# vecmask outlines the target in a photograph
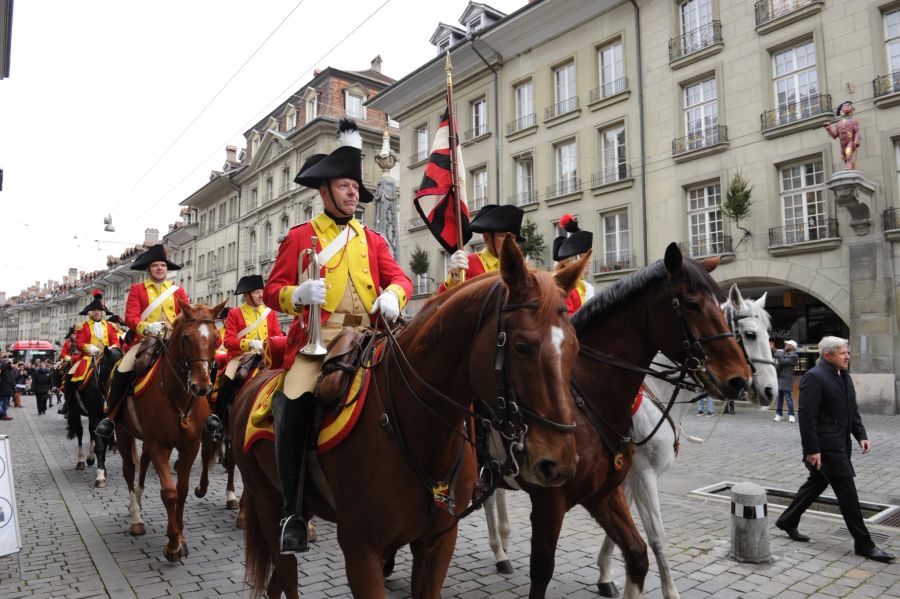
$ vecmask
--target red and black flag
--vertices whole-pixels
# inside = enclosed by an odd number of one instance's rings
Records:
[[[454,188],[451,166],[449,112],[449,108],[444,113],[433,144],[420,187],[416,194],[413,202],[416,209],[428,228],[439,243],[447,252],[452,253],[458,250],[457,218],[462,218],[463,243],[467,243],[473,234],[469,230],[469,216],[466,197],[465,172],[457,135],[453,135],[456,141],[455,155],[457,182]]]

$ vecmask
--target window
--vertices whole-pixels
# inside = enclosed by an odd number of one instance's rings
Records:
[[[438,54],[441,55],[445,53],[449,49],[451,44],[451,40],[449,36],[447,36],[439,41],[438,48]]]
[[[317,95],[314,93],[306,99],[305,105],[306,113],[305,115],[306,119],[306,123],[310,123],[313,120],[318,116],[317,111]]]
[[[827,210],[825,199],[825,191],[823,167],[821,160],[815,160],[784,167],[780,170],[780,186],[784,231],[784,243],[793,243],[828,238]]]
[[[473,188],[473,200],[470,204],[470,210],[478,210],[487,204],[488,188],[487,169],[483,168],[472,172]]]
[[[577,107],[575,69],[575,64],[572,62],[554,70],[554,96],[557,108],[556,114],[561,114],[573,110]]]
[[[625,147],[625,130],[624,125],[620,124],[600,131],[601,168],[598,180],[593,181],[594,185],[600,185],[618,181],[628,177]]]
[[[555,163],[554,168],[556,180],[555,190],[553,195],[560,195],[572,192],[578,190],[577,167],[577,145],[575,139],[558,145],[554,148]]]
[[[274,194],[274,182],[272,177],[267,177],[265,183],[266,187],[265,188],[265,202],[271,202],[273,198]]]
[[[815,45],[810,41],[777,53],[773,57],[774,91],[779,123],[805,118],[819,113],[818,92]]]
[[[362,96],[349,92],[345,92],[345,111],[347,116],[360,119],[365,119],[365,109],[363,105],[365,98]]]
[[[235,267],[236,255],[236,242],[232,242],[227,245],[227,259],[226,267],[230,269]]]
[[[712,0],[688,0],[680,6],[680,20],[683,37],[682,54],[686,55],[712,44],[712,31],[708,26],[712,24]]]
[[[233,222],[238,218],[238,196],[234,196],[228,200],[229,206],[229,220]]]
[[[290,229],[289,220],[288,215],[282,215],[280,222],[280,230],[279,234],[278,239],[279,244],[285,239]]]
[[[221,228],[225,226],[227,222],[226,219],[226,204],[227,203],[223,202],[219,205],[218,209],[217,224],[217,228]]]
[[[411,162],[416,162],[424,160],[428,157],[429,151],[428,143],[429,143],[427,127],[423,127],[415,128],[415,142],[416,152],[413,156]]]
[[[251,191],[250,204],[250,208],[253,209],[258,206],[258,189],[254,187]]]
[[[533,159],[530,157],[520,157],[515,160],[516,191],[515,200],[515,205],[522,206],[536,202],[537,198],[534,192],[533,181]]]
[[[249,236],[249,259],[248,263],[256,263],[258,254],[257,237],[255,231],[250,231]]]
[[[620,39],[601,48],[598,52],[599,73],[600,87],[600,98],[605,98],[620,92],[626,89],[623,58],[623,45]]]
[[[603,259],[599,271],[604,272],[632,267],[629,233],[628,214],[626,210],[610,213],[602,216],[603,244]]]
[[[287,118],[287,130],[290,131],[297,127],[297,114],[295,110],[291,110]]]
[[[687,189],[689,238],[690,254],[693,257],[713,255],[723,253],[724,240],[723,235],[724,229],[721,208],[721,185],[717,182]]]
[[[271,259],[273,256],[273,235],[272,228],[271,224],[266,223],[264,231],[265,235],[264,240],[265,245],[263,258],[266,259]]]
[[[534,112],[534,86],[532,80],[515,87],[515,101],[516,103],[515,110],[516,120],[521,120],[533,116]],[[533,119],[531,122],[522,126],[529,126],[534,124]]]
[[[204,276],[205,274],[205,256],[201,254],[198,258],[198,275],[200,276]]]
[[[482,98],[471,104],[472,124],[472,130],[470,138],[478,137],[487,133],[487,108],[486,99]]]
[[[312,206],[308,205],[303,208],[303,221],[306,222],[312,219],[313,214],[313,210]]]
[[[688,151],[708,146],[719,142],[718,130],[717,99],[716,81],[714,77],[684,87],[684,104],[685,132],[687,137],[683,150]]]
[[[889,73],[897,73],[900,69],[900,8],[884,14],[884,25],[888,67]]]
[[[481,13],[478,16],[471,19],[467,22],[467,32],[472,33],[477,31],[483,27],[483,22]]]
[[[414,294],[418,295],[422,295],[431,293],[430,284],[431,279],[426,272],[426,274],[417,274],[415,281],[415,287]]]

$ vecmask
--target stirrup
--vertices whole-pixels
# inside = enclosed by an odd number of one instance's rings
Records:
[[[115,422],[108,418],[104,418],[104,419],[100,421],[95,429],[95,434],[105,439],[110,439],[115,431]]]
[[[224,437],[224,428],[220,418],[215,414],[210,414],[205,424],[205,429],[210,435],[213,442],[218,443],[223,441]]]
[[[280,554],[287,555],[305,552],[309,550],[308,525],[305,519],[297,515],[292,515],[281,519],[279,524],[280,532]]]

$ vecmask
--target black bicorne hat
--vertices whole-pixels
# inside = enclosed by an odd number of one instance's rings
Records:
[[[361,158],[362,138],[355,123],[348,119],[341,119],[339,123],[338,136],[339,147],[330,154],[319,158],[314,161],[315,155],[306,161],[294,181],[299,184],[316,190],[329,180],[337,178],[349,178],[355,180],[359,185],[359,198],[361,202],[368,203],[374,199],[373,194],[364,187],[362,180],[362,169]]]
[[[490,204],[482,207],[469,225],[469,230],[476,233],[499,232],[507,232],[515,234],[517,243],[525,240],[521,235],[521,227],[524,211],[516,206]]]
[[[168,259],[166,250],[162,244],[152,246],[137,258],[135,259],[130,268],[132,270],[145,270],[154,262],[161,261],[165,261],[169,270],[177,270],[182,269],[180,265],[176,264]]]
[[[561,260],[585,253],[592,247],[593,239],[593,234],[588,231],[581,230],[574,233],[564,240],[558,250],[556,260]]]
[[[852,105],[852,101],[848,100],[847,101],[841,102],[837,107],[835,113],[836,116],[841,116],[841,111],[844,105],[848,104]]]
[[[565,235],[556,237],[553,241],[552,248],[552,259],[554,262],[559,261],[558,253],[561,246],[566,241],[567,237]]]
[[[102,310],[108,314],[112,314],[105,306],[102,301],[102,293],[98,290],[94,290],[92,293],[92,300],[78,315],[86,315],[95,310]]]
[[[258,289],[262,289],[265,287],[262,276],[258,274],[244,276],[240,279],[235,290],[234,295],[240,295],[244,293],[248,293]]]

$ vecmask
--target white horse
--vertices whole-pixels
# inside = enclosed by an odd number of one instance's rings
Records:
[[[658,564],[663,595],[667,599],[678,598],[679,594],[672,578],[667,557],[667,542],[660,509],[658,493],[658,478],[674,464],[676,453],[676,427],[680,430],[680,424],[670,426],[663,425],[646,444],[636,447],[632,466],[623,484],[623,489],[628,500],[636,505]],[[769,342],[769,316],[764,309],[767,294],[756,300],[744,300],[736,285],[732,285],[727,300],[722,306],[752,365],[754,390],[762,398],[771,401],[777,391],[777,376]],[[509,575],[513,570],[506,554],[510,529],[506,505],[505,490],[499,489],[484,504],[490,544],[498,571]],[[664,413],[653,401],[643,401],[633,417],[632,438],[642,439],[651,433]],[[612,579],[611,561],[614,544],[607,535],[598,557],[599,577],[597,585],[600,595],[610,597],[618,596],[618,590]],[[651,377],[645,377],[644,387],[654,396],[665,402],[672,396],[672,385]],[[681,403],[676,405],[673,421],[679,423],[683,412],[691,404]],[[654,362],[656,369],[664,369],[667,360],[660,354]]]

